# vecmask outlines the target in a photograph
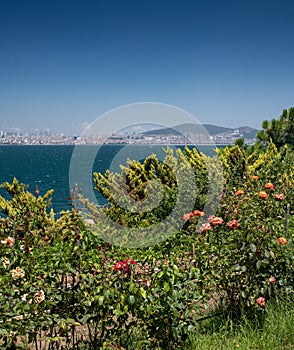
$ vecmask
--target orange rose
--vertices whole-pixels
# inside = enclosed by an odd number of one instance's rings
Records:
[[[244,194],[244,192],[241,188],[240,190],[236,191],[236,195],[239,196]]]
[[[228,223],[228,227],[231,229],[237,229],[239,226],[238,220],[234,220],[236,219],[232,220]]]
[[[193,213],[187,213],[183,215],[183,220],[186,221],[190,219],[192,216],[193,218]]]
[[[286,238],[282,237],[279,237],[281,238],[277,238],[279,239],[277,240],[279,244],[284,245],[288,243],[286,242],[288,242]]]
[[[199,210],[194,210],[193,215],[194,216],[200,216],[201,217],[205,215],[204,212],[203,212]]]
[[[268,189],[272,190],[276,187],[271,183],[266,183],[264,187],[266,189]]]
[[[7,246],[12,247],[13,247],[15,243],[15,239],[12,237],[7,237],[6,239],[2,240],[1,239],[1,243]]]
[[[269,283],[274,284],[275,284],[276,280],[276,278],[272,276],[268,279]]]
[[[186,221],[193,217],[194,216],[201,216],[201,217],[205,215],[204,212],[203,212],[199,210],[194,210],[194,212],[191,212],[183,215],[183,220]]]
[[[261,199],[266,199],[268,195],[267,194],[265,191],[260,191],[258,194]]]
[[[256,299],[256,301],[261,307],[265,306],[266,300],[264,297],[258,297],[260,298]]]
[[[212,228],[210,224],[208,223],[206,223],[202,225],[201,229],[201,233],[203,233],[211,229]]]
[[[284,201],[285,199],[284,194],[275,194],[274,197],[275,200],[280,201]]]
[[[210,222],[211,226],[215,226],[218,225],[223,224],[223,219],[220,217],[213,217]]]
[[[250,177],[254,180],[258,180],[259,178],[259,176],[255,175],[254,175]]]

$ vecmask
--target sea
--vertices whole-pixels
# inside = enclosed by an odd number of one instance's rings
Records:
[[[126,165],[127,158],[139,160],[143,160],[149,155],[153,153],[157,155],[159,160],[163,160],[167,146],[139,145],[111,145],[106,145],[92,146],[86,145],[82,146],[66,145],[0,145],[0,184],[13,181],[14,177],[21,183],[25,184],[30,192],[36,195],[43,195],[50,189],[54,190],[51,201],[51,205],[57,214],[64,210],[70,210],[72,205],[71,196],[71,192],[75,186],[82,185],[83,179],[83,169],[87,169],[86,182],[94,194],[98,204],[102,206],[107,204],[106,199],[101,196],[97,191],[93,191],[94,185],[92,173],[96,171],[104,174],[107,169],[114,171],[120,171],[120,165]],[[207,154],[212,155],[214,151],[210,146],[203,146],[200,150]],[[0,195],[9,198],[4,190],[0,188]],[[181,145],[172,145],[173,149],[185,147]]]

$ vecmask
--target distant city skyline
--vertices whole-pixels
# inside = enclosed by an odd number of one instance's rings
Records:
[[[294,105],[294,29],[292,17],[294,5],[290,0],[272,1],[191,1],[118,1],[82,0],[62,1],[13,0],[0,2],[0,130],[18,128],[25,132],[50,129],[54,133],[79,134],[100,115],[124,105],[141,102],[157,102],[173,105],[195,116],[200,123],[234,128],[246,125],[260,130],[263,119],[278,118],[284,108],[288,109]]]
[[[37,129],[27,130],[23,130],[19,128],[0,128],[0,137],[4,134],[17,135],[17,134],[24,135],[54,135],[77,136],[82,136],[83,132],[79,133],[69,134],[62,131],[54,132],[50,128],[46,128],[42,130]],[[116,133],[114,132],[113,134],[129,135],[134,134],[138,134],[138,135],[147,131],[164,129],[164,127],[157,126],[156,128],[153,124],[153,127],[150,123],[150,127],[145,128],[141,126],[142,127],[138,127],[132,128],[132,127],[120,130]],[[250,128],[252,127],[248,125],[240,125],[233,127],[226,127],[229,129],[239,129],[240,127],[244,127],[248,126]],[[208,124],[203,124],[204,130],[206,125],[210,125],[218,127],[223,127],[222,125]],[[112,134],[106,134],[105,132],[104,136],[109,136]],[[253,129],[260,130],[260,129],[253,128]],[[177,124],[173,127],[178,126]]]
[[[66,136],[65,134],[54,134],[48,130],[41,132],[29,134],[19,132],[7,133],[0,130],[0,145],[91,145],[126,144],[132,145],[136,144],[145,145],[184,145],[184,144],[197,146],[202,145],[224,145],[233,144],[241,137],[246,144],[253,144],[256,140],[256,134],[258,130],[246,127],[241,127],[238,129],[231,129],[210,125],[181,124],[174,128],[155,129],[153,128],[148,131],[137,131],[131,132],[127,129],[123,130],[119,133],[110,135],[94,134],[95,133],[87,134]]]

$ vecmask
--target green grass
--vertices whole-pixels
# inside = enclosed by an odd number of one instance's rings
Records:
[[[267,311],[266,316],[262,325],[255,325],[251,322],[247,321],[243,321],[237,326],[232,327],[228,323],[221,320],[212,319],[201,325],[198,334],[193,337],[192,345],[189,349],[185,348],[185,350],[237,350],[251,350],[255,349],[264,350],[284,350],[294,349],[294,307],[292,302],[276,301],[267,306]]]

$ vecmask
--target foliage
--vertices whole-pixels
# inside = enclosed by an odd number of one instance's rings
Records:
[[[244,318],[238,325],[234,324],[220,316],[218,319],[210,319],[204,322],[198,332],[193,338],[191,347],[184,350],[208,350],[215,349],[226,350],[237,349],[246,350],[251,349],[270,350],[274,349],[287,350],[294,348],[294,318],[293,301],[286,298],[280,298],[269,304],[265,320],[261,323],[253,323]]]
[[[180,168],[183,177],[186,178],[183,173],[188,172],[191,166],[195,174],[195,181],[190,188],[185,189],[189,197],[189,201],[191,201],[191,192],[194,192],[193,188],[197,187],[197,194],[195,194],[195,203],[193,203],[193,208],[203,207],[206,200],[205,196],[207,192],[208,180],[204,155],[200,155],[196,150],[189,150],[187,147],[184,151],[178,150],[174,157],[172,149],[168,149],[166,157],[164,161],[160,162],[154,153],[146,158],[143,164],[135,160],[128,160],[127,166],[121,166],[122,174],[107,172],[104,175],[100,173],[94,173],[94,180],[96,185],[96,189],[106,198],[111,205],[108,214],[112,220],[124,225],[135,226],[133,225],[145,226],[162,221],[172,210],[177,199],[179,187],[179,180],[175,175],[175,169]],[[138,213],[132,206],[138,209],[138,202],[146,201],[148,198],[150,205],[144,208]],[[161,200],[155,208],[153,208],[154,204],[160,197],[160,190],[159,183],[163,187]],[[132,201],[125,203],[130,197]]]
[[[262,124],[262,129],[257,135],[257,140],[263,143],[267,143],[271,140],[279,148],[287,144],[293,146],[294,144],[294,108],[292,107],[287,110],[285,108],[282,113],[278,119],[272,119],[271,121],[265,120]]]
[[[181,228],[160,243],[135,249],[114,245],[102,239],[110,228],[103,222],[97,223],[97,230],[101,230],[101,235],[93,235],[87,228],[79,213],[73,210],[56,217],[53,210],[48,213],[51,191],[43,197],[33,195],[15,179],[12,184],[6,183],[1,186],[8,192],[9,199],[0,196],[0,208],[4,215],[0,220],[0,252],[1,256],[0,275],[0,341],[2,348],[27,348],[32,345],[37,349],[80,348],[99,349],[174,349],[188,347],[194,335],[199,331],[201,323],[220,314],[232,322],[242,318],[263,319],[269,300],[284,295],[293,298],[293,202],[293,153],[286,147],[279,150],[272,141],[265,150],[247,150],[238,144],[218,151],[223,171],[223,190],[219,199],[219,169],[215,160],[193,150],[178,151],[177,157],[167,150],[168,162],[160,163],[153,155],[142,164],[131,160],[122,170],[122,174],[95,174],[96,188],[109,199],[112,206],[103,213],[125,225],[126,231],[133,227],[147,226],[159,222],[170,213],[181,188],[171,169],[177,168],[185,175],[191,167],[197,189],[193,193],[188,185],[186,190],[191,202],[191,213],[178,212]],[[127,179],[127,191],[134,202],[146,198],[147,194],[155,199],[158,180],[162,183],[163,191],[159,206],[143,214],[124,209],[124,203],[118,204],[111,188],[122,188],[123,179]],[[211,216],[210,208],[216,209]]]
[[[123,172],[113,174],[108,171],[104,174],[94,172],[94,180],[98,191],[108,200],[110,207],[105,209],[103,213],[86,200],[80,197],[83,206],[87,208],[88,219],[96,223],[98,228],[96,234],[113,243],[126,246],[125,242],[135,241],[136,245],[140,241],[142,247],[156,244],[167,239],[170,235],[170,227],[175,228],[174,233],[183,227],[182,216],[188,211],[206,207],[207,212],[215,210],[220,199],[222,184],[222,174],[220,162],[201,154],[195,149],[191,150],[186,147],[183,151],[178,149],[175,155],[171,149],[167,149],[165,158],[163,162],[159,162],[155,155],[146,158],[144,162],[129,160],[127,167],[121,167]],[[101,214],[110,219],[105,227],[101,222]],[[118,225],[122,226],[122,230],[115,230]]]

